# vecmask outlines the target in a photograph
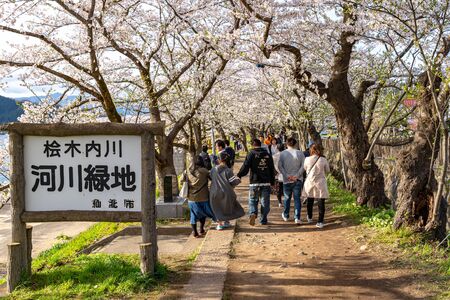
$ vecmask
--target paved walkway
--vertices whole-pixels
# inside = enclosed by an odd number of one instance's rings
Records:
[[[194,265],[191,271],[191,277],[188,283],[181,292],[182,292],[182,299],[199,299],[218,300],[222,299],[222,294],[226,277],[229,259],[229,255],[230,245],[234,236],[234,229],[218,231],[214,230],[209,230],[202,246],[201,252],[194,264]],[[232,222],[233,227],[236,222]]]
[[[61,235],[65,235],[72,237],[87,229],[94,223],[92,222],[52,222],[48,223],[28,223],[33,226],[33,248],[32,253],[33,257],[45,250],[52,247],[56,243],[60,241],[56,238]],[[10,207],[9,205],[5,205],[0,211],[0,267],[7,262],[7,245],[10,241],[11,237]]]

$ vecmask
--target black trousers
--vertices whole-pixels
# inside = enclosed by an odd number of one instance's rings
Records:
[[[277,198],[279,203],[282,203],[283,191],[283,182],[277,181],[278,187],[277,194]]]
[[[317,198],[318,204],[319,214],[318,223],[323,223],[324,219],[325,209],[325,199],[321,198],[319,198],[318,200]],[[313,206],[315,198],[308,198],[307,201],[307,212],[308,218],[312,219],[313,211]]]

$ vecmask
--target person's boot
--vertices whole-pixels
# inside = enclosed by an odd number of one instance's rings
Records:
[[[193,231],[193,236],[197,238],[198,237],[200,236],[197,230],[197,224],[191,224]]]
[[[200,232],[198,232],[202,235],[204,235],[206,232],[204,228],[206,220],[207,219],[204,219],[200,220]]]

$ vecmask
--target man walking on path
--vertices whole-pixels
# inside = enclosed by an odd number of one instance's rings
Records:
[[[282,214],[283,221],[288,221],[289,217],[290,205],[292,195],[294,199],[294,216],[296,224],[301,224],[301,220],[300,216],[301,210],[301,192],[303,184],[303,166],[305,158],[303,153],[295,148],[297,141],[292,137],[287,139],[287,150],[283,151],[280,155],[278,166],[283,178],[284,206],[284,210]]]
[[[220,157],[220,153],[224,152],[228,154],[230,156],[226,148],[226,145],[224,141],[222,140],[217,140],[215,143],[215,145],[217,153],[217,157]],[[227,160],[227,164],[228,168],[232,168],[232,165],[230,160]],[[215,166],[219,165],[219,161],[216,159],[214,163]]]
[[[237,175],[240,178],[247,175],[250,170],[249,201],[249,222],[252,227],[255,223],[255,220],[258,214],[258,203],[261,199],[261,214],[259,219],[262,226],[268,223],[267,217],[270,211],[270,197],[271,185],[274,185],[275,181],[275,171],[272,157],[266,150],[261,147],[261,140],[255,139],[252,143],[253,148],[247,156],[240,170]]]

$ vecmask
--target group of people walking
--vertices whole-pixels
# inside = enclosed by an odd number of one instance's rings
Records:
[[[249,174],[249,202],[248,213],[250,225],[254,226],[258,218],[260,225],[267,225],[270,211],[270,196],[272,191],[276,191],[279,204],[283,209],[281,216],[286,223],[290,220],[291,201],[294,201],[294,222],[298,225],[302,224],[301,213],[302,203],[307,205],[307,223],[313,223],[313,206],[317,201],[319,212],[316,226],[321,229],[324,225],[325,205],[325,199],[329,197],[326,179],[326,174],[330,171],[328,163],[319,145],[313,144],[304,152],[300,151],[295,138],[287,138],[285,144],[282,139],[261,137],[252,141],[252,147],[238,173],[234,176],[233,169],[235,157],[234,151],[226,141],[216,141],[215,146],[218,153],[217,158],[211,158],[207,152],[209,147],[204,146],[200,155],[196,157],[186,172],[184,179],[188,186],[187,198],[189,202],[190,212],[190,220],[193,230],[194,236],[198,237],[205,233],[204,227],[206,218],[210,218],[217,222],[216,230],[222,230],[230,226],[229,221],[246,215],[244,210],[238,201],[234,188],[241,183],[241,178]],[[200,231],[197,230],[197,222],[200,222]],[[211,187],[208,189],[208,180],[211,180]]]

